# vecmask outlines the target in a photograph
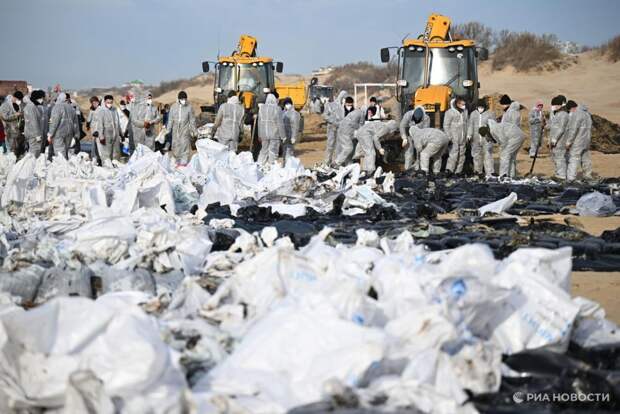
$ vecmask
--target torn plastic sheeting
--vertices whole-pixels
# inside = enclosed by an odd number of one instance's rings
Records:
[[[93,291],[91,283],[92,272],[85,265],[79,269],[71,269],[54,267],[46,270],[42,277],[42,281],[37,293],[35,304],[42,304],[55,297],[72,296],[78,296],[92,299]]]
[[[579,313],[576,319],[574,327],[571,334],[571,341],[582,347],[586,348],[603,345],[614,344],[620,344],[620,329],[617,324],[607,319],[603,308],[597,303],[582,297],[575,297],[572,302],[580,307]]]
[[[37,265],[32,265],[30,266],[16,271],[4,272],[0,272],[0,292],[4,292],[12,296],[20,298],[22,304],[29,303],[34,303],[43,275],[45,272],[45,268]]]
[[[485,214],[489,212],[497,214],[501,214],[511,208],[513,204],[517,201],[518,196],[515,192],[511,192],[509,196],[500,200],[494,202],[481,207],[478,210],[480,216],[484,216]]]
[[[469,343],[461,341],[450,345],[457,348],[453,350],[441,349],[449,347],[445,345],[433,348],[429,347],[414,355],[402,374],[402,378],[406,380],[413,380],[431,385],[434,391],[447,399],[462,404],[469,398],[465,390],[469,390],[474,393],[493,392],[499,390],[501,378],[501,354],[498,349],[491,344],[479,342]]]
[[[0,315],[0,375],[4,384],[3,390],[10,399],[10,404],[26,407],[49,408],[61,408],[66,401],[67,383],[70,376],[78,370],[89,370],[103,382],[106,394],[120,399],[124,408],[131,412],[143,412],[164,413],[181,405],[179,390],[185,388],[185,381],[170,351],[160,338],[157,322],[142,311],[135,303],[145,299],[141,294],[123,294],[104,295],[96,301],[80,298],[59,298],[27,312],[17,308],[13,311]]]
[[[77,242],[92,242],[103,239],[108,239],[130,241],[136,240],[136,230],[131,219],[127,217],[119,216],[117,217],[108,217],[94,220],[85,223],[77,229],[66,233],[66,237]]]
[[[180,257],[185,275],[196,275],[201,273],[206,265],[207,257],[213,245],[208,235],[208,230],[203,227],[193,227],[185,226],[177,234],[177,242],[175,245],[175,250]]]
[[[206,306],[211,296],[209,293],[198,284],[199,278],[185,277],[178,288],[174,292],[163,319],[179,319],[197,317],[201,309]]]
[[[367,185],[355,185],[345,193],[346,199],[343,208],[360,208],[365,210],[376,204],[384,206],[391,206],[392,204],[387,202],[377,194]]]
[[[27,194],[38,181],[34,176],[35,165],[36,161],[33,155],[28,152],[22,159],[12,166],[6,180],[1,198],[1,206],[6,207],[11,201],[21,203],[23,202]]]
[[[136,269],[135,271],[119,270],[108,266],[101,262],[97,262],[90,266],[93,272],[93,276],[97,277],[101,279],[101,294],[116,292],[123,292],[132,291],[141,292],[150,296],[155,296],[156,292],[156,286],[155,281],[151,273],[144,269]]]
[[[580,216],[593,216],[600,217],[613,215],[616,211],[617,208],[611,196],[609,196],[596,191],[594,192],[583,195],[576,203],[576,210]]]

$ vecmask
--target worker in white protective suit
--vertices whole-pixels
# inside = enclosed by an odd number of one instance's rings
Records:
[[[450,139],[451,144],[446,169],[451,173],[461,174],[463,170],[466,153],[468,118],[467,106],[465,100],[461,97],[457,97],[451,101],[449,110],[445,112],[443,129]]]
[[[530,158],[534,157],[542,142],[543,133],[545,125],[545,119],[543,111],[544,104],[543,104],[542,100],[538,100],[533,109],[529,113],[528,119],[530,128],[530,147],[529,152]]]
[[[492,119],[488,119],[488,127],[484,127],[480,128],[480,134],[486,137],[490,137],[500,144],[500,160],[499,175],[512,178],[516,178],[516,159],[518,151],[525,140],[525,135],[521,129],[515,124],[508,122],[502,122],[498,123]]]
[[[59,156],[60,155],[67,159],[69,148],[75,145],[75,141],[79,138],[79,126],[74,108],[67,102],[67,98],[65,92],[60,92],[57,97],[54,105],[51,111],[49,128],[47,136],[47,140],[53,155]]]
[[[196,127],[195,118],[192,107],[188,101],[188,97],[186,91],[180,91],[176,102],[172,106],[169,113],[167,131],[172,134],[171,152],[178,165],[186,165],[189,161],[191,154],[191,141],[198,135]]]
[[[104,105],[98,107],[94,115],[94,119],[91,128],[93,137],[97,146],[97,151],[102,162],[106,160],[119,160],[121,151],[120,144],[122,140],[119,116],[117,110],[114,106],[113,96],[107,94],[104,98]]]
[[[136,146],[140,144],[144,145],[152,150],[155,150],[155,139],[156,135],[155,130],[155,126],[161,121],[161,117],[157,108],[153,105],[152,96],[148,91],[144,94],[138,95],[130,111],[131,126],[133,134],[134,145]]]
[[[435,174],[439,173],[441,169],[443,155],[447,152],[450,140],[447,134],[443,130],[432,128],[420,128],[414,125],[410,129],[410,135],[416,150],[420,170],[427,174],[431,172]],[[432,160],[432,169],[430,164]]]
[[[390,134],[398,130],[398,123],[393,120],[385,122],[367,122],[355,132],[358,141],[355,153],[354,159],[362,158],[361,169],[370,175],[376,168],[376,154],[378,153],[382,156],[386,153],[381,144],[381,139]],[[376,108],[372,108],[372,114],[374,117]]]
[[[213,127],[213,135],[218,142],[226,146],[228,150],[236,152],[238,147],[239,139],[243,126],[245,112],[235,91],[229,91],[227,102],[221,105],[218,110]]]
[[[583,177],[588,180],[592,178],[592,163],[590,153],[592,118],[588,111],[588,108],[584,105],[577,106],[573,101],[568,101],[566,106],[570,114],[568,138],[566,142],[566,147],[568,154],[567,181],[575,181],[578,169],[581,166],[583,173]]]
[[[426,113],[423,107],[419,106],[414,108],[411,104],[408,111],[403,116],[400,122],[399,128],[402,142],[402,146],[405,150],[405,169],[407,170],[413,167],[415,171],[419,169],[419,155],[415,153],[415,147],[413,144],[412,139],[409,133],[410,128],[414,126],[421,129],[426,128],[430,128],[430,118]],[[414,113],[419,117],[423,118],[414,118]]]
[[[354,153],[354,134],[364,123],[366,114],[364,110],[354,108],[352,96],[345,99],[345,106],[344,117],[338,126],[337,137],[336,159],[335,161],[336,165],[340,166],[347,165],[351,160]]]
[[[470,114],[468,126],[468,138],[471,143],[471,153],[474,165],[474,172],[477,174],[485,173],[486,178],[494,174],[494,162],[492,153],[493,149],[493,142],[480,135],[479,129],[484,126],[488,126],[488,121],[494,118],[494,113],[488,109],[486,97],[479,100],[475,110]]]
[[[46,138],[49,121],[44,103],[45,92],[41,90],[33,90],[23,110],[24,116],[24,136],[28,142],[29,152],[37,159],[42,152],[44,138]]]
[[[258,136],[261,143],[261,149],[258,158],[258,162],[263,165],[267,164],[272,164],[278,159],[280,146],[286,136],[284,131],[283,116],[281,108],[279,107],[277,98],[272,94],[268,94],[264,104],[259,104],[257,125],[258,123]]]
[[[569,125],[569,116],[566,110],[566,106],[562,106],[562,98],[556,95],[551,102],[551,108],[552,116],[550,116],[549,129],[549,143],[555,168],[555,177],[561,180],[566,180],[567,176],[567,150],[566,145],[569,133],[568,129]]]
[[[326,104],[322,115],[327,124],[327,137],[325,159],[325,163],[328,165],[332,165],[335,160],[337,141],[337,130],[340,123],[344,118],[344,100],[348,93],[344,90],[340,92],[335,100]]]
[[[283,143],[283,152],[284,163],[286,163],[287,159],[295,156],[294,151],[294,147],[299,138],[301,131],[301,115],[295,110],[292,98],[288,97],[284,99],[283,125],[285,133],[285,137]]]

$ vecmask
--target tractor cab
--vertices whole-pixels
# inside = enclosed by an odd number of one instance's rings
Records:
[[[473,40],[454,40],[450,33],[450,19],[444,16],[433,14],[429,18],[425,32],[416,39],[405,39],[397,51],[398,63],[397,98],[400,103],[401,114],[407,111],[409,106],[423,106],[431,118],[433,126],[441,128],[445,111],[449,109],[450,100],[458,95],[473,103],[477,102],[480,83],[478,79],[477,66],[479,61],[488,59],[488,51],[484,48],[476,47]],[[386,63],[390,61],[390,48],[383,48],[381,52],[381,60]]]

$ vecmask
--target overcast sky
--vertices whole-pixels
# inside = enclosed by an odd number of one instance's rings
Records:
[[[231,53],[240,33],[252,34],[259,39],[259,54],[283,61],[286,73],[308,73],[321,66],[361,61],[379,62],[379,48],[386,46],[396,46],[408,32],[416,36],[423,31],[425,21],[431,12],[446,14],[455,22],[479,21],[493,28],[556,34],[561,39],[588,45],[597,45],[620,33],[620,1],[610,0],[420,1],[406,0],[131,0],[0,0],[0,32],[4,41],[0,58],[0,79],[23,79],[40,88],[59,83],[66,88],[76,88],[119,85],[132,79],[141,79],[149,84],[197,75],[202,60],[215,59],[219,49],[223,55]]]

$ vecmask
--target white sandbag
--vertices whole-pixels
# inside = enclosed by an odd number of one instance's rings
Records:
[[[103,382],[90,370],[84,371],[75,371],[69,376],[64,407],[65,413],[109,414],[114,414],[116,409],[110,397],[106,394]]]
[[[174,412],[182,406],[179,391],[183,390],[185,381],[168,348],[161,340],[156,321],[144,313],[135,303],[145,297],[125,294],[106,295],[96,301],[80,298],[58,298],[32,310],[0,315],[0,382],[11,403],[26,407],[49,408],[59,408],[65,405],[68,381],[75,371],[88,370],[103,382],[105,393],[112,398],[118,398],[127,412],[144,412],[163,413]]]
[[[34,174],[36,160],[31,153],[27,153],[22,159],[12,166],[8,175],[1,198],[0,206],[5,207],[11,202],[15,202],[20,203],[24,202],[27,193],[35,185],[37,181]]]
[[[522,265],[528,267],[531,271],[546,277],[552,283],[563,289],[565,292],[570,293],[571,285],[572,257],[572,247],[564,247],[554,250],[539,248],[521,248],[510,254],[510,256],[503,260],[500,267],[508,266],[513,262],[518,262]]]
[[[498,322],[493,334],[493,340],[501,348],[503,353],[510,354],[524,350],[545,347],[562,353],[567,349],[574,320],[579,311],[579,307],[572,303],[569,294],[548,276],[543,273],[533,272],[531,267],[518,261],[512,261],[503,267],[501,271],[493,280],[497,285],[514,290],[502,312],[496,312],[495,317]]]
[[[43,275],[41,284],[37,292],[35,303],[41,304],[55,297],[68,296],[78,296],[88,298],[92,298],[93,291],[91,283],[92,272],[86,266],[82,266],[79,270],[71,269],[56,268],[47,269]]]
[[[611,216],[616,212],[617,208],[611,196],[603,194],[597,191],[583,195],[580,197],[576,204],[576,210],[580,216],[597,216],[595,217]]]
[[[308,299],[306,303],[283,302],[255,324],[236,348],[233,354],[194,387],[195,391],[208,391],[218,394],[242,396],[256,400],[265,399],[277,404],[278,410],[273,412],[283,412],[295,406],[321,399],[323,385],[327,380],[336,379],[349,386],[354,386],[371,363],[380,359],[383,353],[384,337],[380,331],[363,327],[340,319],[335,309],[316,298]]]
[[[180,319],[193,317],[197,316],[202,309],[208,302],[211,296],[207,290],[198,285],[199,278],[186,277],[178,288],[174,292],[170,302],[164,315],[164,319]]]
[[[591,347],[609,344],[620,343],[620,327],[615,323],[607,319],[603,308],[597,303],[582,297],[575,297],[572,302],[579,307],[579,313],[575,321],[575,325],[571,334],[571,341],[572,341],[583,347]]]
[[[37,294],[45,269],[37,265],[31,265],[29,267],[15,271],[7,272],[0,272],[0,291],[21,299],[22,303],[33,303]]]
[[[104,294],[114,292],[136,291],[145,293],[151,296],[155,296],[156,292],[155,282],[150,272],[145,269],[137,269],[133,271],[113,269],[113,268],[106,266],[102,263],[98,263],[91,265],[93,276],[101,278],[101,293]]]

